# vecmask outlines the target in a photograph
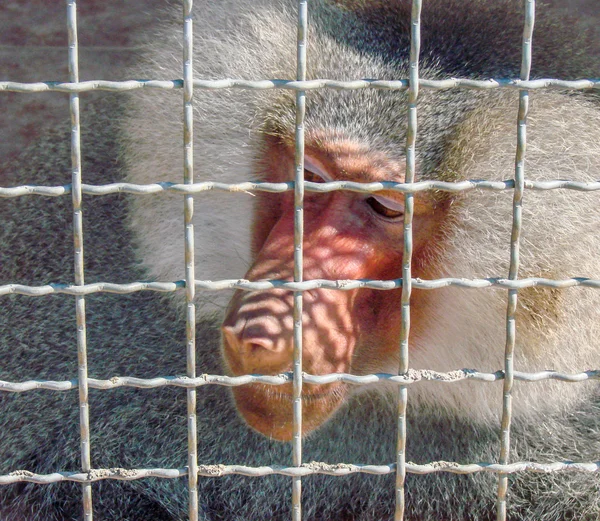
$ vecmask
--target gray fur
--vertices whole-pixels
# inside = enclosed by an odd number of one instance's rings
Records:
[[[125,100],[114,96],[83,110],[84,182],[99,184],[129,179],[138,183],[181,178],[180,124],[181,93],[135,92]],[[423,90],[420,105],[419,178],[511,178],[514,158],[516,100],[514,94]],[[182,279],[181,198],[132,197],[112,196],[84,199],[86,282]],[[151,292],[124,296],[98,294],[87,297],[90,377],[145,376],[185,374],[184,316],[171,300]],[[294,13],[291,0],[196,2],[197,77],[294,77]],[[177,389],[123,390],[90,391],[93,468],[183,467],[186,463],[185,391]],[[423,77],[517,75],[520,31],[517,1],[431,0],[424,9]],[[371,10],[358,0],[341,7],[314,0],[309,68],[311,78],[406,77],[406,2],[374,3]],[[498,460],[499,385],[475,384],[417,384],[409,390],[408,460],[420,463],[441,460],[467,462]],[[196,167],[198,179],[242,180],[265,175],[252,169],[265,133],[287,136],[294,121],[290,93],[197,92]],[[600,453],[598,396],[594,384],[516,384],[511,461],[598,460]],[[572,372],[598,367],[599,291],[578,288],[555,292],[543,289],[522,292],[516,366],[523,370],[559,369]],[[600,277],[598,227],[600,216],[597,193],[526,192],[521,275]],[[42,473],[80,468],[77,393],[33,391],[20,394],[0,393],[0,474],[22,469]],[[69,379],[76,375],[75,317],[72,297],[3,297],[0,319],[0,380]],[[0,283],[41,284],[73,280],[70,198],[19,197],[0,204]],[[440,289],[440,305],[427,337],[416,339],[410,365],[443,370],[470,367],[491,371],[502,367],[505,291]],[[591,96],[533,92],[527,168],[528,179],[598,179],[600,111]],[[395,460],[395,403],[388,395],[369,392],[356,395],[336,417],[304,441],[304,461],[387,464]],[[447,275],[471,277],[506,275],[510,226],[510,194],[479,192],[456,198],[448,250],[442,252]],[[307,128],[328,128],[401,159],[405,140],[405,94],[369,91],[342,93],[326,91],[308,96]],[[226,388],[207,386],[198,391],[199,460],[203,464],[290,465],[291,448],[250,431],[237,415]],[[596,475],[569,473],[543,475],[526,473],[510,478],[509,520],[597,520],[600,516],[600,481]],[[249,246],[244,244],[251,202],[241,194],[197,197],[199,261],[197,279],[242,277],[248,265]],[[495,477],[438,474],[407,477],[407,520],[494,520]],[[342,478],[311,476],[302,481],[305,520],[392,520],[395,478],[356,475]],[[278,476],[199,479],[202,520],[277,520],[290,518],[291,481]],[[93,484],[95,520],[185,520],[188,497],[185,480],[148,479],[124,483],[108,481]],[[584,36],[539,6],[534,76],[580,78],[600,69],[586,56]],[[81,520],[80,485],[77,484],[0,486],[0,520]],[[14,184],[65,184],[70,170],[67,132],[36,144],[15,166]],[[199,372],[221,373],[217,315],[228,297],[199,301],[202,315],[198,326]],[[136,76],[170,78],[180,77],[179,33],[169,24],[160,34],[161,49],[152,49]],[[218,243],[235,252],[233,265],[223,265]]]

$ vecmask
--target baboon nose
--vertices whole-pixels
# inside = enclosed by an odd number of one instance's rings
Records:
[[[263,328],[239,328],[235,326],[223,326],[223,344],[225,357],[233,373],[237,375],[258,373],[267,374],[277,374],[289,370],[291,363],[291,352],[286,347],[286,343],[280,336],[269,334]]]
[[[224,326],[222,329],[225,340],[229,347],[242,354],[249,355],[258,354],[262,351],[269,352],[277,352],[276,343],[274,339],[265,333],[261,334],[255,331],[250,330],[247,328],[237,328],[230,326]]]
[[[291,363],[292,353],[290,346],[291,338],[282,331],[282,326],[270,317],[253,318],[246,320],[239,317],[234,324],[224,324],[222,328],[225,354],[231,363],[234,359],[244,372],[260,372],[269,373],[285,371]]]
[[[275,374],[289,370],[292,360],[292,319],[288,311],[288,305],[285,299],[261,294],[248,297],[236,306],[232,306],[222,325],[223,353],[230,368],[234,374],[250,374],[254,373]]]

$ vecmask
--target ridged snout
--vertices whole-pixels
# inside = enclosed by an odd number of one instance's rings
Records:
[[[288,292],[281,290],[275,290],[270,292],[239,294],[234,299],[222,327],[223,337],[223,347],[226,360],[234,374],[245,374],[260,373],[273,374],[288,370],[291,365],[293,348],[292,337],[293,326],[292,309]]]

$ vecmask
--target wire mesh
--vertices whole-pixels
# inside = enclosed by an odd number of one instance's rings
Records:
[[[80,121],[79,92],[70,93],[71,135],[72,189],[74,248],[74,273],[75,285],[80,286],[84,284],[83,229],[82,198],[81,186],[82,180],[81,144],[80,139],[81,132]],[[81,449],[81,461],[83,473],[91,471],[89,404],[85,298],[84,294],[75,296],[76,308],[77,336],[78,380],[79,398]],[[67,24],[69,43],[69,78],[72,83],[77,83],[79,78],[77,17],[77,6],[75,0],[67,0]],[[85,481],[82,485],[84,520],[92,521],[93,517],[92,506],[92,490],[91,483]]]
[[[306,96],[305,91],[299,89],[296,93],[295,149],[294,160],[295,165],[294,202],[294,265],[293,272],[294,282],[303,282],[303,275],[304,209],[304,121],[306,106]],[[303,293],[296,290],[293,294],[293,429],[292,437],[293,463],[296,467],[302,466],[302,393],[303,381],[302,377],[303,319]],[[296,80],[302,81],[306,79],[308,5],[307,0],[298,0],[297,48],[297,72]],[[301,476],[294,476],[292,487],[292,521],[301,521],[302,517],[301,499],[302,489]]]
[[[419,89],[420,19],[422,4],[421,0],[414,0],[412,4],[411,17],[411,43],[409,68],[410,72],[408,98],[408,124],[406,142],[406,169],[405,180],[407,184],[415,182],[416,158],[417,121],[417,105]],[[404,238],[402,264],[402,282],[400,345],[400,354],[399,374],[406,374],[409,369],[410,298],[412,289],[412,273],[411,269],[413,250],[413,234],[412,225],[414,213],[414,194],[408,191],[404,196],[405,211],[404,216]],[[406,416],[408,399],[407,385],[400,385],[398,395],[397,453],[396,458],[397,471],[396,476],[396,499],[395,520],[400,521],[404,520],[405,504],[406,454],[407,420]]]
[[[525,152],[526,146],[526,127],[529,104],[529,94],[527,90],[521,90],[519,97],[517,148],[515,164],[515,183],[513,201],[513,220],[510,247],[510,255],[509,280],[518,280],[519,260],[519,252],[522,223],[522,205],[524,186]],[[508,464],[510,448],[510,432],[512,417],[512,395],[514,376],[514,354],[516,339],[516,318],[518,298],[518,289],[509,289],[506,316],[506,335],[503,395],[501,426],[501,443],[499,460],[501,464]],[[535,0],[525,0],[525,21],[523,35],[521,75],[521,80],[527,81],[530,75],[532,54],[531,47],[533,32],[535,9]],[[506,521],[506,500],[508,488],[508,476],[499,473],[497,511],[497,521]]]
[[[73,202],[75,283],[32,286],[17,284],[0,285],[0,296],[15,294],[37,297],[60,293],[76,297],[78,378],[66,381],[33,380],[18,382],[0,381],[0,391],[21,393],[33,390],[79,391],[81,448],[81,471],[62,471],[44,475],[20,469],[0,477],[0,485],[22,482],[42,484],[70,481],[82,484],[84,518],[93,520],[91,483],[101,480],[134,480],[152,477],[168,479],[187,477],[189,493],[189,520],[199,520],[198,478],[236,474],[255,477],[275,474],[292,477],[292,520],[301,521],[301,477],[317,474],[340,476],[356,473],[380,475],[396,473],[396,521],[404,519],[406,474],[453,473],[457,474],[490,473],[498,475],[497,520],[506,520],[508,475],[521,472],[598,472],[600,462],[509,462],[512,388],[514,380],[535,381],[554,379],[571,383],[600,378],[600,370],[569,374],[555,371],[531,373],[516,371],[512,364],[516,333],[515,318],[518,290],[535,286],[559,288],[578,286],[600,288],[600,280],[582,277],[559,280],[540,278],[518,278],[522,196],[525,189],[600,191],[600,182],[528,181],[523,178],[529,89],[600,89],[600,80],[565,81],[558,79],[529,80],[535,0],[525,0],[521,79],[474,80],[458,79],[430,80],[419,78],[420,15],[422,0],[412,0],[410,78],[396,81],[372,80],[337,81],[324,79],[306,81],[308,0],[298,0],[297,71],[296,80],[206,80],[193,78],[192,0],[183,1],[183,80],[79,81],[76,1],[67,0],[67,25],[69,37],[69,82],[0,82],[0,91],[29,93],[49,91],[69,93],[71,118],[72,184],[59,186],[32,186],[0,187],[0,197],[42,196],[57,197],[70,194]],[[122,184],[91,185],[82,183],[79,111],[79,93],[95,90],[120,91],[144,88],[182,89],[184,109],[184,183]],[[285,183],[247,182],[235,184],[193,181],[193,89],[287,89],[296,91],[295,158],[295,182]],[[357,90],[361,89],[408,90],[408,125],[406,155],[406,178],[404,183],[304,182],[304,117],[306,92],[318,89]],[[458,182],[415,181],[415,152],[417,141],[417,102],[420,89],[518,89],[520,93],[518,113],[517,152],[514,180],[502,181],[471,180]],[[138,196],[170,191],[184,195],[185,281],[84,284],[82,196],[127,193]],[[282,192],[294,191],[294,282],[274,280],[254,282],[243,280],[199,281],[194,276],[194,194],[209,190]],[[323,193],[338,190],[370,193],[386,189],[405,194],[404,249],[401,280],[303,280],[303,191]],[[413,199],[415,193],[431,190],[465,192],[473,189],[514,191],[510,270],[507,278],[420,280],[411,276]],[[187,376],[164,376],[148,379],[125,376],[104,380],[88,378],[87,365],[85,296],[101,292],[124,294],[141,291],[172,292],[185,289]],[[402,318],[399,374],[345,374],[309,375],[302,371],[302,292],[319,288],[342,290],[369,288],[385,291],[402,287]],[[226,289],[267,290],[277,288],[294,291],[294,336],[293,372],[276,375],[198,375],[196,369],[196,311],[194,302],[196,291],[218,291]],[[412,288],[428,290],[451,286],[482,290],[507,289],[505,370],[492,373],[463,369],[445,373],[410,369],[408,354],[410,323],[410,299]],[[153,388],[165,386],[185,387],[187,394],[188,466],[184,468],[130,469],[94,469],[90,457],[89,388],[104,390],[120,387]],[[202,465],[198,463],[197,445],[196,391],[204,385],[238,386],[253,383],[280,385],[293,383],[293,465],[287,466]],[[404,456],[407,437],[406,412],[409,386],[425,380],[449,384],[470,379],[486,382],[504,381],[500,457],[498,463],[480,462],[461,464],[451,462],[409,463]],[[304,463],[302,459],[302,385],[344,382],[355,386],[389,383],[399,386],[397,462],[378,465]]]

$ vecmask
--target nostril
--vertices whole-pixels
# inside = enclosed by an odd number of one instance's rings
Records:
[[[275,343],[273,340],[264,338],[265,339],[259,339],[245,340],[243,343],[243,347],[247,354],[253,355],[257,355],[264,351],[276,352]]]
[[[249,355],[257,355],[264,351],[275,352],[277,349],[276,341],[264,331],[260,332],[253,328],[248,327],[236,328],[229,326],[224,326],[222,329],[225,341],[231,349]]]

